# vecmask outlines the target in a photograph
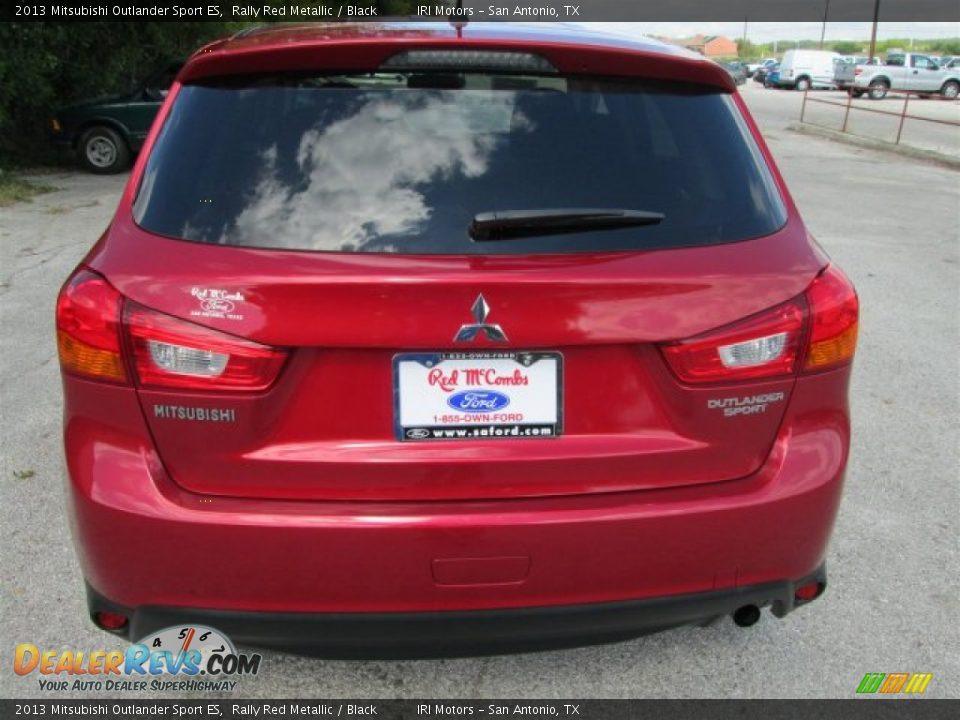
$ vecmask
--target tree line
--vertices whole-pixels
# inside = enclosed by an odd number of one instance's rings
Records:
[[[875,53],[881,57],[891,50],[904,50],[916,52],[924,52],[937,55],[960,55],[960,38],[935,39],[931,40],[918,40],[907,38],[896,38],[877,41]],[[775,42],[755,43],[748,40],[738,40],[738,57],[743,60],[752,60],[781,55],[787,50],[795,48],[810,49],[820,49],[819,40],[780,40]],[[834,40],[823,43],[823,50],[831,50],[842,55],[866,55],[869,50],[869,41]]]
[[[205,43],[257,24],[238,22],[131,22],[0,22],[0,168],[53,162],[57,159],[48,137],[49,124],[57,109],[74,102],[127,91],[168,61],[185,57]],[[383,16],[410,15],[416,0],[376,0],[376,4]],[[302,3],[320,5],[324,2]]]

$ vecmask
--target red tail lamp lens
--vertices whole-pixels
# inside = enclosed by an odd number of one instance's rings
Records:
[[[859,303],[854,287],[844,274],[836,267],[830,266],[815,280],[807,291],[807,295],[811,310],[811,330],[805,365],[807,370],[819,370],[837,366],[851,361],[855,353],[858,330]]]
[[[121,351],[120,324],[122,296],[99,275],[86,269],[81,269],[69,278],[58,296],[56,314],[59,361],[63,370],[90,378],[120,383],[126,382],[127,378]]]
[[[147,387],[192,389],[197,390],[254,391],[264,390],[274,382],[286,359],[286,352],[198,325],[128,302],[124,322],[133,351],[133,363],[140,384]]]
[[[128,618],[124,615],[119,613],[104,611],[94,612],[94,622],[103,629],[111,631],[121,630],[128,624]]]
[[[795,597],[797,601],[806,602],[813,600],[821,594],[823,587],[821,583],[817,582],[811,582],[797,588],[795,592]]]
[[[795,300],[765,311],[741,321],[687,340],[662,346],[663,353],[671,367],[681,380],[690,383],[702,383],[764,378],[789,375],[794,372],[804,327],[805,309],[801,300]]]
[[[783,304],[722,328],[685,340],[664,345],[660,347],[671,368],[682,381],[693,384],[783,377],[795,374],[797,370],[816,371],[837,367],[850,362],[854,355],[857,341],[859,306],[855,288],[837,267],[829,266],[813,282],[802,296]]]

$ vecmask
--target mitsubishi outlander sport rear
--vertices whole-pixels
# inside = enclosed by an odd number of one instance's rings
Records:
[[[188,61],[169,92],[108,229],[62,288],[56,309],[65,402],[65,445],[75,536],[95,624],[134,639],[178,622],[204,622],[242,643],[334,657],[490,653],[608,641],[731,615],[741,625],[753,624],[766,606],[780,618],[825,590],[824,558],[840,497],[850,438],[847,391],[857,334],[858,302],[852,285],[811,239],[754,123],[724,68],[670,46],[548,28],[382,24],[262,29],[205,47]]]

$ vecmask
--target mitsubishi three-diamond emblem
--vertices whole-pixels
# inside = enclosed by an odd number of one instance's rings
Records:
[[[485,322],[490,312],[490,308],[482,294],[477,297],[471,308],[475,323],[462,325],[454,338],[454,342],[470,342],[480,333],[484,333],[489,341],[507,341],[507,337],[499,324],[489,324]]]

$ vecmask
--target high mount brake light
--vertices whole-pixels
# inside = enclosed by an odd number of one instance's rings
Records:
[[[214,330],[158,312],[128,301],[124,315],[124,325],[132,351],[133,363],[139,383],[145,387],[252,392],[267,389],[276,378],[286,359],[286,352]]]
[[[738,322],[687,340],[662,345],[661,349],[671,368],[682,381],[693,384],[781,377],[792,375],[799,371],[816,371],[836,367],[851,361],[855,351],[858,325],[858,300],[853,286],[839,269],[830,266],[813,282],[802,296]]]
[[[532,53],[491,50],[461,50],[415,50],[403,51],[390,57],[380,66],[380,70],[407,71],[426,71],[430,70],[449,71],[494,71],[544,73],[557,73],[557,68],[545,58]]]
[[[127,383],[127,375],[122,356],[120,329],[122,297],[103,277],[87,269],[80,269],[73,274],[64,285],[58,297],[56,309],[56,321],[59,359],[63,370],[85,377],[110,382]]]

